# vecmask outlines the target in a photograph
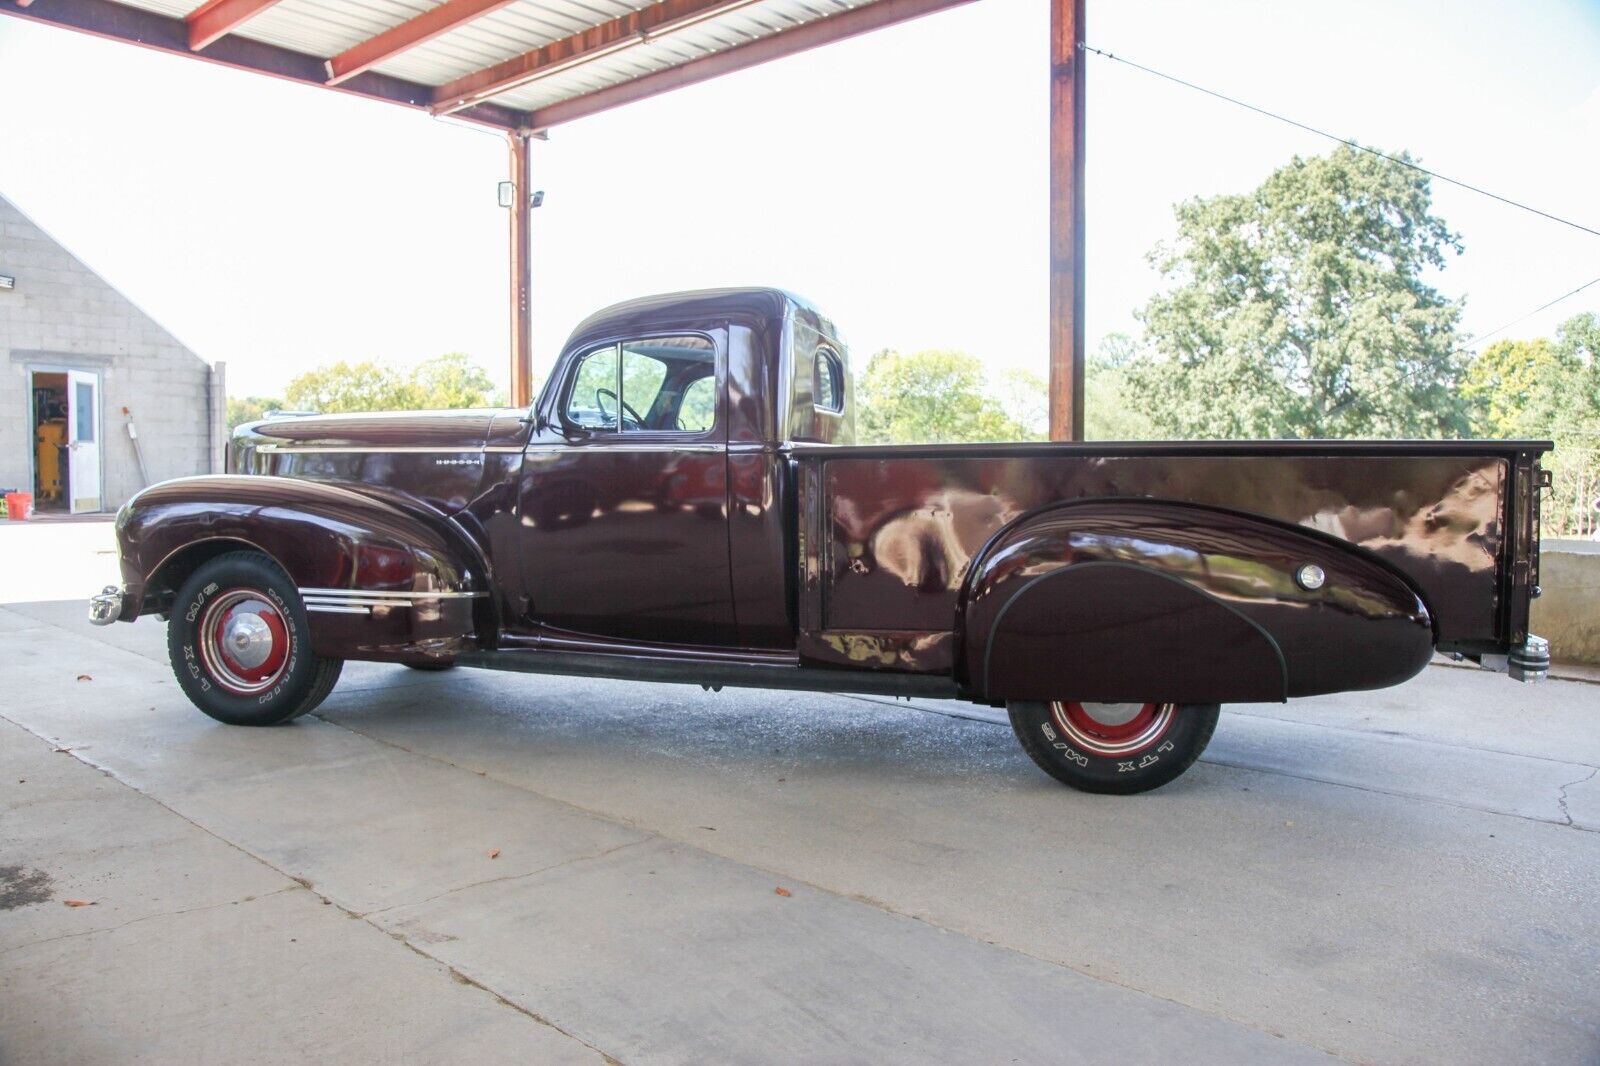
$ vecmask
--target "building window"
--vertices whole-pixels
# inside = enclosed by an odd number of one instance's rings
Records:
[[[94,400],[94,386],[87,382],[77,382],[74,397],[74,414],[76,422],[76,440],[87,443],[96,440]]]

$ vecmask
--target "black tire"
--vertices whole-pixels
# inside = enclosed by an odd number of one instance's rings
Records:
[[[1008,704],[1009,718],[1022,747],[1040,768],[1064,784],[1084,792],[1126,795],[1153,790],[1179,777],[1201,756],[1212,736],[1220,714],[1219,704],[1093,704],[1035,701],[1013,701]],[[1094,721],[1092,708],[1140,708],[1128,722],[1109,726]]]
[[[410,669],[425,672],[438,672],[453,669],[458,665],[453,661],[430,661],[428,662],[406,662],[402,664]]]
[[[168,627],[169,657],[179,684],[195,706],[214,719],[231,725],[264,726],[284,723],[317,707],[336,684],[344,662],[313,656],[306,613],[295,584],[274,561],[258,552],[242,551],[220,555],[199,567],[181,586],[174,599]],[[264,658],[249,669],[234,657],[239,648],[224,648],[224,626],[248,613],[255,616],[245,631],[226,633],[249,644],[252,656],[265,644]]]

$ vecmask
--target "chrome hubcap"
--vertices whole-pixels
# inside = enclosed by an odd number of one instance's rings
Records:
[[[1099,756],[1125,758],[1156,745],[1172,726],[1177,706],[1171,703],[1089,703],[1057,701],[1050,705],[1054,724],[1065,739],[1080,749]]]
[[[273,651],[273,637],[269,625],[259,614],[240,612],[232,616],[227,625],[224,638],[228,657],[246,669],[258,668]]]
[[[263,594],[253,589],[235,588],[218,592],[202,613],[198,626],[200,656],[207,673],[218,686],[234,695],[254,695],[267,691],[280,680],[288,668],[293,637],[284,614]]]
[[[1125,726],[1141,713],[1145,705],[1141,703],[1081,703],[1080,705],[1085,715],[1100,725],[1115,727]]]

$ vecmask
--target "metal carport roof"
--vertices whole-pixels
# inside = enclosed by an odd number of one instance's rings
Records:
[[[656,93],[963,3],[970,0],[664,0],[642,4],[625,0],[389,0],[213,0],[197,7],[191,0],[0,0],[0,12],[247,70],[317,84],[510,130],[536,131]]]
[[[228,66],[407,106],[507,131],[511,141],[511,177],[516,188],[511,215],[512,399],[526,404],[531,391],[528,230],[531,186],[529,140],[550,127],[667,91],[971,1],[959,0],[566,0],[212,0],[195,6],[195,0],[0,0],[1,13]],[[1057,439],[1082,436],[1083,32],[1084,0],[1047,0],[1051,5],[1051,430]]]

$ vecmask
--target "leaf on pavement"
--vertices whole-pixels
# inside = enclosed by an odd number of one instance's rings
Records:
[[[788,897],[792,896],[791,891],[784,887],[779,886],[774,889],[775,894],[782,897]]]
[[[497,859],[501,853],[501,848],[494,848],[487,853],[488,859]]]
[[[78,674],[76,680],[81,682],[86,681],[92,681],[93,679],[91,675],[85,674]]]
[[[94,901],[90,901],[74,899],[67,899],[63,901],[65,906],[70,907],[85,907],[94,905]]]

